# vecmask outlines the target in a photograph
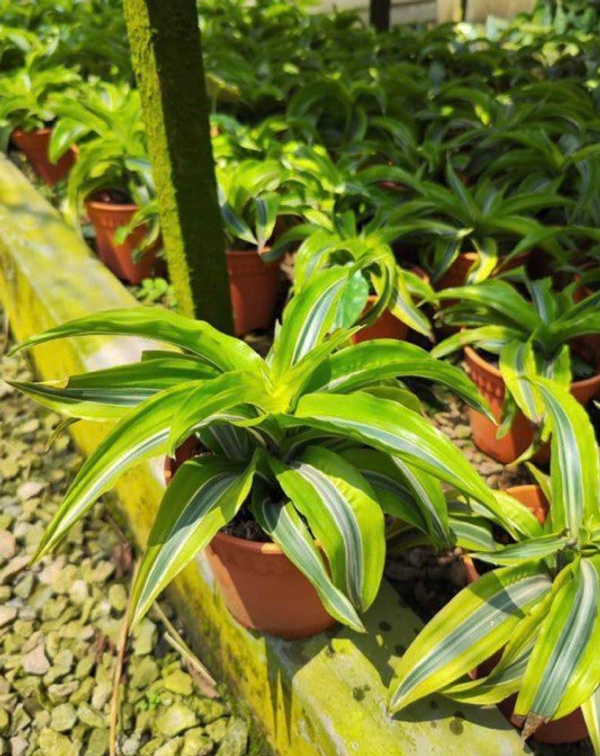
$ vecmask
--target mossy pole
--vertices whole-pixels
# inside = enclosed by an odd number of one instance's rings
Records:
[[[206,92],[196,0],[124,0],[124,9],[134,68],[140,92],[147,132],[149,153],[157,189],[161,225],[170,276],[175,289],[179,310],[184,314],[209,321],[221,330],[232,332],[232,316],[224,247],[224,233],[218,204],[209,126],[209,106]]]

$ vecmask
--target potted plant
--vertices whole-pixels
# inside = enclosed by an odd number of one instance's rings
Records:
[[[142,121],[138,93],[127,86],[103,83],[91,85],[82,90],[80,99],[61,102],[61,117],[53,133],[50,145],[50,156],[57,159],[75,143],[79,149],[79,159],[70,174],[67,188],[69,209],[76,221],[84,208],[95,232],[98,254],[103,263],[118,277],[133,284],[138,284],[153,273],[159,245],[157,222],[140,222],[130,225],[139,210],[149,204],[155,194],[153,178],[146,150],[144,126]]]
[[[542,397],[552,430],[552,462],[549,482],[540,476],[544,491],[516,491],[520,498],[534,504],[544,525],[526,537],[518,536],[507,517],[504,530],[513,534],[513,542],[497,541],[471,557],[496,566],[463,589],[427,624],[400,660],[389,709],[396,711],[435,691],[461,702],[480,704],[500,703],[516,724],[523,727],[523,738],[533,735],[546,742],[566,742],[587,736],[582,714],[597,755],[600,751],[600,663],[596,649],[600,632],[600,552],[597,531],[600,515],[598,451],[593,430],[585,411],[565,389],[549,379],[538,379],[536,386]]]
[[[267,261],[264,254],[272,237],[278,217],[286,213],[282,197],[277,191],[282,184],[284,171],[280,163],[274,160],[258,160],[248,159],[235,164],[230,163],[217,168],[219,200],[225,231],[227,247],[226,252],[232,302],[235,334],[242,335],[257,329],[269,329],[273,323],[280,278],[279,266]]]
[[[420,233],[433,238],[426,245],[421,244],[421,265],[430,273],[433,285],[439,290],[467,283],[477,283],[500,271],[512,266],[537,244],[550,243],[553,233],[544,228],[532,213],[566,205],[569,201],[550,189],[541,190],[535,193],[527,192],[507,194],[508,185],[501,185],[484,178],[473,188],[465,186],[449,161],[446,171],[446,185],[413,177],[399,169],[394,169],[398,176],[418,193],[414,203],[421,221],[431,219],[439,223],[448,224],[454,228],[454,235],[440,234],[435,224],[429,236],[426,229]],[[390,224],[399,225],[406,220],[406,209],[400,207],[397,216],[392,212],[387,219]]]
[[[66,150],[59,160],[53,160],[49,155],[49,144],[53,126],[57,116],[58,95],[77,84],[80,80],[76,72],[59,65],[47,65],[44,60],[48,50],[36,47],[26,54],[24,67],[0,75],[0,124],[3,134],[3,149],[10,139],[15,147],[23,151],[36,174],[49,185],[54,185],[64,178],[73,166],[76,154],[74,150]]]
[[[355,212],[348,211],[322,217],[321,223],[303,223],[284,235],[268,254],[268,258],[281,254],[291,240],[303,240],[295,256],[294,275],[294,291],[299,292],[312,281],[312,276],[325,268],[337,265],[347,265],[358,269],[345,301],[345,325],[350,326],[357,322],[364,327],[352,336],[353,343],[379,338],[406,339],[410,328],[433,339],[429,319],[420,308],[424,303],[431,302],[435,296],[425,273],[417,268],[406,270],[398,265],[388,242],[397,234],[395,227],[382,227],[378,217],[358,231]]]
[[[125,470],[154,455],[179,456],[177,468],[157,514],[133,591],[134,622],[139,620],[174,576],[206,546],[228,608],[245,625],[291,638],[316,632],[336,619],[359,631],[363,627],[358,613],[368,608],[380,587],[385,551],[384,513],[410,519],[426,531],[436,545],[447,541],[448,526],[441,488],[427,486],[427,479],[443,480],[485,505],[496,506],[493,496],[459,451],[420,414],[418,401],[396,379],[409,374],[445,385],[482,411],[485,407],[469,379],[458,369],[438,361],[415,345],[385,340],[346,347],[351,331],[335,328],[339,304],[349,277],[345,267],[324,270],[287,308],[269,355],[264,360],[243,342],[220,333],[206,323],[193,321],[159,308],[134,308],[100,313],[57,327],[25,341],[17,350],[60,338],[90,334],[135,335],[161,340],[185,351],[150,351],[139,363],[72,377],[66,386],[18,383],[17,387],[43,403],[76,418],[119,421],[80,470],[53,521],[48,526],[36,557],[45,555]],[[315,589],[301,589],[308,603],[299,604],[296,588],[300,579],[283,554]],[[185,462],[186,453],[196,438],[201,452]],[[290,585],[273,584],[277,577],[296,576]],[[405,490],[414,491],[414,505],[406,505]]]
[[[455,303],[441,310],[439,316],[445,323],[463,329],[434,347],[433,353],[441,358],[463,347],[468,371],[482,394],[488,401],[499,427],[479,413],[471,412],[470,419],[474,442],[481,450],[503,463],[513,462],[529,448],[534,438],[533,424],[539,427],[542,422],[542,407],[534,389],[520,376],[525,368],[542,377],[553,377],[566,387],[570,387],[573,395],[584,405],[600,391],[600,373],[597,355],[585,353],[585,338],[600,332],[598,312],[600,293],[594,294],[578,302],[576,282],[559,293],[552,290],[551,278],[532,280],[526,275],[522,280],[529,296],[522,295],[516,284],[501,280],[489,280],[476,285],[448,289],[438,294],[440,301],[451,300]]]

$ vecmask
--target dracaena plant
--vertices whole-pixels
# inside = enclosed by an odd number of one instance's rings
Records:
[[[312,140],[323,143],[332,149],[338,149],[348,143],[355,142],[366,135],[370,114],[380,115],[384,113],[386,108],[386,97],[384,89],[379,84],[372,82],[361,82],[345,83],[337,79],[322,78],[309,84],[298,91],[291,100],[286,111],[286,118],[303,134],[307,141]]]
[[[295,256],[294,273],[294,290],[299,293],[311,283],[313,276],[328,267],[346,265],[357,269],[345,300],[346,325],[350,326],[359,319],[361,324],[371,324],[387,310],[410,327],[429,338],[433,338],[430,321],[421,308],[423,304],[434,301],[435,295],[427,280],[412,271],[401,268],[398,264],[389,243],[398,235],[394,227],[384,227],[380,219],[376,218],[359,230],[355,214],[351,211],[327,217],[322,224],[304,223],[292,229],[275,245],[267,257],[275,257],[293,240],[303,239]],[[375,297],[373,305],[362,316],[369,294]]]
[[[278,161],[270,159],[265,160],[247,159],[239,162],[233,161],[223,161],[217,167],[218,197],[228,248],[234,251],[252,250],[262,253],[272,237],[278,218],[291,217],[296,213],[293,200],[284,199],[280,191],[286,176],[285,168]],[[146,245],[152,244],[158,237],[160,227],[158,201],[154,196],[150,201],[143,205],[133,218],[130,224],[122,229],[124,236],[135,227],[143,224],[149,227]]]
[[[600,468],[594,432],[584,408],[563,388],[546,379],[539,379],[537,386],[552,427],[552,462],[549,480],[537,474],[549,503],[549,511],[543,527],[522,507],[528,519],[527,533],[516,531],[509,517],[505,517],[504,530],[514,538],[508,545],[489,539],[488,547],[472,556],[496,567],[463,590],[429,622],[409,648],[400,663],[389,706],[394,712],[435,691],[461,702],[485,705],[497,703],[516,693],[515,714],[524,721],[524,737],[528,737],[547,721],[561,718],[581,706],[596,753],[600,755],[600,658],[597,651],[600,638]],[[499,652],[499,661],[489,673],[472,681],[468,673]],[[510,511],[519,506],[513,499]]]
[[[73,86],[80,80],[76,72],[59,65],[49,66],[45,60],[47,49],[36,46],[26,54],[24,66],[13,71],[7,72],[0,76],[0,126],[2,130],[3,149],[5,148],[12,130],[19,128],[25,131],[32,131],[51,125],[56,118],[58,94]]]
[[[507,196],[507,186],[499,186],[485,179],[472,188],[465,185],[449,162],[446,171],[447,186],[412,177],[402,170],[397,171],[398,178],[416,191],[418,195],[414,203],[415,211],[421,220],[430,219],[454,227],[454,235],[439,235],[434,222],[431,236],[437,237],[423,249],[423,264],[432,274],[433,281],[438,280],[462,251],[477,251],[478,258],[468,279],[474,283],[484,280],[522,253],[550,235],[532,213],[567,204],[567,199],[551,191],[541,191],[535,194],[526,193]],[[392,225],[406,219],[406,211],[401,206],[398,219],[392,213],[388,220]]]
[[[59,110],[60,118],[52,135],[49,150],[50,159],[57,160],[74,144],[79,145],[79,155],[76,164],[70,173],[67,187],[69,209],[73,215],[77,216],[83,202],[100,192],[108,196],[109,200],[125,203],[133,202],[141,206],[146,205],[155,195],[154,184],[147,154],[145,133],[138,92],[125,85],[95,82],[82,88],[78,98],[61,98]]]
[[[501,280],[489,280],[476,285],[448,289],[438,294],[440,301],[454,300],[454,304],[441,310],[439,315],[445,323],[462,329],[436,346],[432,352],[438,357],[446,356],[462,347],[471,345],[490,354],[496,359],[506,386],[502,431],[509,428],[518,408],[537,425],[543,421],[543,407],[535,390],[529,381],[522,378],[523,373],[553,379],[568,389],[574,378],[587,378],[598,371],[597,354],[590,355],[578,339],[600,333],[600,292],[583,298],[575,282],[560,292],[553,291],[551,278],[532,280],[524,275],[525,296],[515,284]]]
[[[278,217],[293,213],[292,208],[287,205],[279,191],[287,174],[281,163],[275,160],[257,160],[249,159],[236,163],[231,163],[217,167],[217,175],[219,202],[229,249],[235,250],[252,249],[262,252],[272,236]]]
[[[351,331],[335,328],[340,299],[349,278],[346,269],[337,268],[325,271],[287,306],[273,345],[265,360],[241,341],[220,333],[206,323],[187,319],[165,310],[143,307],[104,312],[59,326],[24,342],[17,350],[60,338],[96,334],[143,336],[179,347],[182,351],[146,352],[139,363],[71,377],[66,386],[18,383],[17,388],[72,418],[118,422],[82,466],[52,522],[47,527],[36,557],[46,554],[127,469],[152,456],[172,454],[195,433],[206,452],[184,463],[177,471],[158,510],[133,591],[134,619],[142,617],[160,591],[245,506],[266,533],[313,583],[330,614],[357,630],[363,629],[358,612],[368,608],[379,589],[385,553],[384,513],[419,523],[437,547],[447,542],[450,534],[440,481],[445,481],[470,497],[494,508],[495,499],[461,453],[420,414],[415,398],[397,379],[410,375],[443,384],[483,411],[482,401],[465,374],[413,345],[384,340],[346,348]],[[321,543],[330,572],[313,541]],[[414,494],[414,505],[406,505],[406,490]]]

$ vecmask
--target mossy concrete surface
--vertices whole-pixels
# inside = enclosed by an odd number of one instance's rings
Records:
[[[391,719],[386,714],[387,687],[402,653],[423,623],[404,605],[390,586],[385,583],[374,606],[365,618],[369,633],[361,636],[341,629],[301,642],[291,643],[245,631],[232,620],[221,603],[206,562],[201,557],[174,582],[169,597],[184,620],[199,653],[249,705],[277,753],[288,756],[423,756],[431,754],[470,756],[511,756],[530,752],[495,709],[473,709],[434,697]],[[134,300],[90,254],[76,233],[67,228],[53,209],[6,159],[0,159],[0,294],[18,339],[79,315],[112,307],[135,306]],[[68,373],[134,359],[144,345],[138,340],[93,338],[51,344],[34,351],[37,371],[42,378],[64,377]],[[117,490],[122,509],[137,540],[143,544],[162,492],[160,465],[144,465],[124,477]],[[98,425],[79,423],[73,428],[77,442],[86,454],[95,447],[105,430]]]

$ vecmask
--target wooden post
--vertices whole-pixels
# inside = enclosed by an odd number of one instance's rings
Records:
[[[369,22],[377,31],[382,32],[388,31],[390,27],[391,11],[391,0],[370,0]]]
[[[209,126],[209,106],[206,92],[196,0],[123,0],[134,68],[142,102],[147,132],[149,153],[157,189],[161,225],[170,276],[175,289],[179,311],[189,316],[207,320],[221,330],[232,332],[232,318],[222,222],[218,204]]]

